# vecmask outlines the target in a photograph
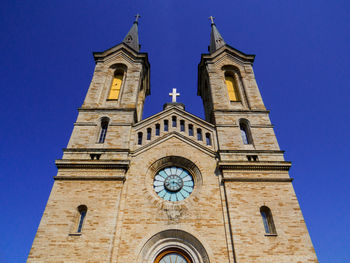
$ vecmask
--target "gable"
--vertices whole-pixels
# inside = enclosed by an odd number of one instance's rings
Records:
[[[170,138],[175,137],[182,141],[206,152],[211,155],[213,155],[217,148],[216,137],[216,132],[213,125],[175,106],[165,110],[142,121],[133,126],[132,132],[131,147],[132,151],[136,153],[157,144]]]
[[[172,132],[160,137],[138,148],[131,152],[132,157],[144,153],[148,152],[146,151],[157,149],[157,151],[164,151],[168,153],[170,152],[174,153],[180,152],[183,154],[180,156],[184,156],[184,150],[187,154],[192,155],[200,152],[209,156],[213,158],[216,154],[213,147],[206,147],[202,144],[188,138],[176,132]]]

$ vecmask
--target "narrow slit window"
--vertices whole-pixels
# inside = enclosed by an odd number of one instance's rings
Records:
[[[144,133],[140,132],[138,134],[138,145],[142,145],[142,142],[143,134]]]
[[[186,121],[182,120],[180,122],[180,131],[184,132],[185,130],[185,122]]]
[[[275,226],[273,220],[272,214],[270,209],[268,207],[264,206],[263,205],[260,209],[260,213],[262,217],[264,227],[265,231],[265,234],[276,234]]]
[[[147,128],[147,140],[151,140],[151,136],[152,130],[151,128]]]
[[[87,212],[87,207],[85,205],[81,205],[78,207],[79,217],[78,225],[77,229],[77,233],[81,233],[82,231],[82,229],[84,222]]]
[[[106,137],[109,121],[108,119],[102,119],[101,124],[101,129],[99,138],[98,143],[104,143]]]
[[[206,133],[206,145],[210,146],[211,145],[212,145],[210,133]]]
[[[169,125],[168,122],[169,124],[168,120],[164,120],[164,131],[168,131],[169,127]]]
[[[197,129],[197,140],[202,141],[202,130],[201,129]]]
[[[241,135],[243,143],[244,144],[252,144],[252,141],[249,128],[247,122],[243,120],[241,121],[240,122],[240,127]]]
[[[121,88],[123,80],[124,73],[122,72],[116,72],[114,75],[111,85],[109,94],[108,99],[109,100],[118,100],[119,98]]]
[[[156,124],[155,127],[155,135],[158,136],[160,135],[160,124]]]
[[[232,101],[240,101],[240,99],[238,93],[237,84],[233,75],[229,74],[225,74],[225,79],[226,87],[228,92],[229,100]]]
[[[172,119],[172,127],[177,127],[177,120],[176,116],[173,116]]]
[[[193,125],[191,124],[189,124],[188,127],[189,136],[193,136]]]

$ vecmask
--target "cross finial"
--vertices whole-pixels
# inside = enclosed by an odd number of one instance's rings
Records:
[[[211,24],[215,24],[214,21],[215,17],[211,16],[208,18],[211,20]]]
[[[168,93],[170,94],[168,95],[172,97],[172,102],[176,102],[176,97],[180,95],[180,93],[175,92],[177,91],[176,88],[173,88],[172,93]]]
[[[135,16],[135,21],[133,22],[138,23],[138,20],[141,16],[137,13]]]

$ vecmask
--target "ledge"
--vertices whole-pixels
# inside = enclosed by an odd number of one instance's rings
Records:
[[[293,178],[270,178],[252,177],[248,177],[243,178],[235,177],[224,177],[226,178],[222,178],[222,182],[292,182],[293,180]]]
[[[129,167],[130,161],[126,160],[113,160],[109,161],[93,160],[64,160],[60,159],[55,161],[55,163],[58,169],[111,169],[120,169],[127,170]]]
[[[79,113],[81,111],[118,111],[129,112],[136,111],[136,109],[134,108],[123,108],[107,107],[100,107],[102,108],[96,107],[91,107],[91,108],[84,106],[86,107],[82,107],[78,108]]]
[[[83,234],[81,233],[69,233],[68,236],[80,236]]]
[[[283,161],[279,162],[280,161],[274,161],[268,162],[270,161],[262,162],[239,162],[234,161],[230,162],[224,162],[226,161],[222,162],[219,162],[218,165],[220,169],[227,170],[263,170],[267,171],[271,170],[284,171],[289,171],[289,170],[291,166],[291,162],[287,162]]]
[[[269,236],[274,237],[279,236],[276,234],[269,234],[265,233],[265,236]]]
[[[243,149],[241,150],[219,150],[219,153],[253,153],[257,154],[262,153],[279,154],[282,154],[286,151],[282,150],[255,150],[257,149],[251,150]]]
[[[213,112],[218,113],[237,113],[239,114],[244,113],[249,114],[260,113],[267,114],[265,113],[270,113],[270,110],[262,109],[243,110],[241,110],[235,109],[237,110],[231,109],[214,109]]]
[[[63,148],[63,152],[129,152],[129,149],[127,148],[123,149],[117,148]]]
[[[122,181],[124,182],[126,178],[124,177],[126,176],[56,176],[55,175],[54,180],[85,180],[102,181]]]

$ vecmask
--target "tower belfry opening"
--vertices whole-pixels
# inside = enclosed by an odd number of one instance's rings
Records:
[[[205,111],[205,120],[185,111],[185,105],[176,101],[180,93],[174,88],[170,94],[172,101],[165,104],[163,110],[152,116],[142,119],[145,98],[150,94],[150,66],[147,53],[140,52],[137,20],[141,17],[137,14],[131,28],[121,43],[102,52],[94,52],[95,71],[84,101],[79,111],[70,139],[61,159],[55,160],[58,172],[46,207],[28,258],[28,262],[84,262],[189,263],[318,262],[293,187],[289,171],[292,164],[284,159],[284,153],[279,146],[269,117],[256,82],[253,67],[255,55],[246,54],[228,45],[219,32],[212,16],[209,53],[202,54],[198,67],[198,83],[197,94],[202,98]]]

